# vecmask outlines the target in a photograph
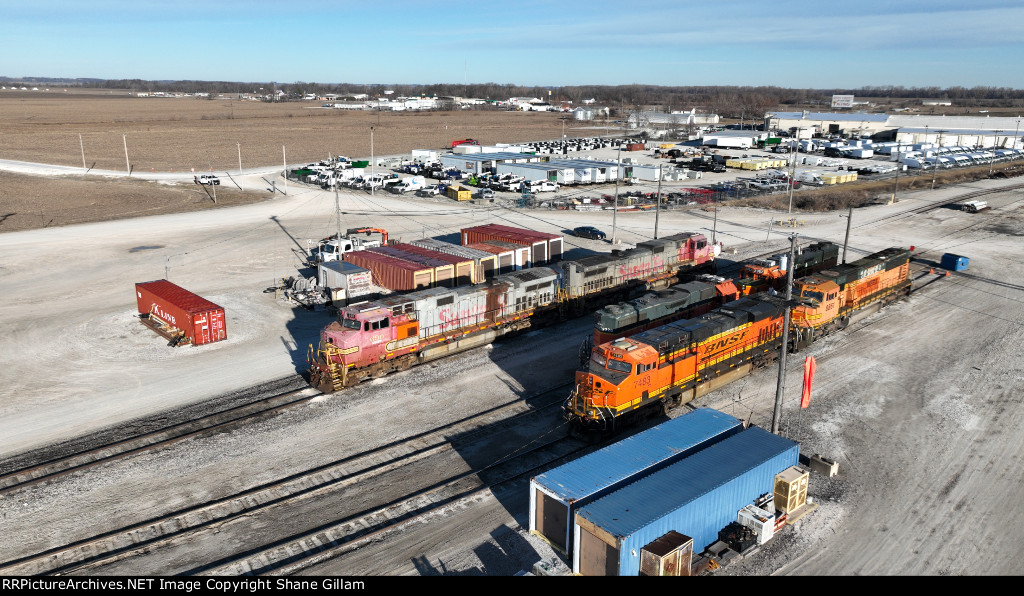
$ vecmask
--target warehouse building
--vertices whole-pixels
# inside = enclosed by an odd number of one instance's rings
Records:
[[[439,159],[442,166],[446,169],[456,169],[472,175],[478,175],[495,172],[499,164],[526,164],[539,162],[540,158],[534,155],[514,152],[493,152],[491,153],[481,153],[454,155],[441,155]]]
[[[632,483],[581,508],[574,518],[572,569],[578,575],[639,575],[641,558],[645,548],[674,531],[692,539],[692,552],[699,553],[717,540],[719,531],[737,519],[738,512],[764,495],[773,493],[776,475],[798,464],[799,445],[754,426],[716,443],[682,460]]]
[[[800,133],[800,138],[838,134],[849,136],[869,136],[878,141],[894,141],[904,144],[938,143],[942,135],[941,146],[981,146],[988,147],[1021,148],[1021,136],[1024,132],[1022,117],[959,116],[903,114],[783,112],[771,112],[766,115],[764,123],[766,129]]]

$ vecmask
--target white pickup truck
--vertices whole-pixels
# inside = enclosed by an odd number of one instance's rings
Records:
[[[343,237],[339,243],[336,234],[320,240],[313,247],[311,239],[306,241],[311,247],[309,251],[310,255],[307,264],[314,267],[318,264],[324,262],[338,261],[346,253],[381,246],[381,240],[370,240],[357,237]]]
[[[220,181],[219,178],[213,175],[200,175],[198,176],[194,176],[194,181],[196,184],[207,185],[220,185]]]
[[[529,191],[533,193],[542,192],[553,192],[558,191],[559,187],[558,183],[547,181],[533,181],[524,183],[527,185]]]

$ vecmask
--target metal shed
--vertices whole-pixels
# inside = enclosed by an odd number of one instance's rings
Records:
[[[626,485],[682,459],[704,448],[743,430],[742,420],[709,408],[701,408],[622,440],[532,478],[530,485],[530,507],[529,530],[564,552],[570,553],[572,549],[573,517],[580,508]]]
[[[737,518],[737,512],[763,495],[772,493],[776,474],[798,463],[799,447],[797,443],[756,427],[751,427],[612,493],[582,508],[574,518],[573,572],[582,575],[638,575],[643,547],[673,530],[693,538],[693,551],[698,554],[718,539],[718,532]]]

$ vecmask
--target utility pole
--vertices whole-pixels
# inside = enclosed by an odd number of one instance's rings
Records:
[[[782,342],[776,395],[773,414],[771,432],[778,435],[782,406],[782,401],[785,388],[785,375],[791,313],[790,302],[792,298],[793,268],[793,263],[795,259],[796,234],[790,236],[791,245],[787,267],[786,305],[785,307]]]
[[[282,145],[283,166],[284,170],[285,190],[284,194],[287,195],[288,186],[287,185],[287,180],[288,174],[287,167],[286,152],[285,145]]]
[[[126,169],[129,176],[131,173],[131,169],[128,155],[128,151],[126,141],[126,134],[123,134],[123,138],[125,154],[126,158]]]
[[[995,148],[998,144],[998,136],[1001,131],[997,129],[994,133],[993,148]],[[989,176],[991,177],[993,172],[993,168],[995,159],[993,152],[993,156],[990,160],[990,165]],[[83,162],[84,164],[84,159]]]
[[[80,145],[83,162],[83,169],[88,169],[86,163],[86,161],[84,153],[84,144],[83,142],[81,133],[79,133]]]
[[[848,221],[847,223],[846,232],[844,240],[843,251],[842,264],[846,264],[846,260],[848,241],[851,227],[852,217],[852,207],[850,207],[847,216]]]
[[[371,169],[371,178],[370,185],[371,195],[375,194],[374,193],[374,187],[373,183],[374,173],[374,155],[373,142],[374,126],[370,126],[371,159],[370,161]],[[340,235],[339,238],[340,241]]]
[[[716,204],[714,207],[714,211],[713,226],[711,243],[713,246],[716,242],[717,218],[718,205]]]
[[[616,181],[613,210],[613,224],[612,243],[613,247],[617,245],[616,222],[618,202],[618,195],[619,179],[621,175],[621,150],[622,140],[620,139],[617,156]]]
[[[941,148],[941,141],[942,133],[946,131],[939,129],[938,134],[936,152],[936,159],[935,170],[933,170],[933,177],[931,186],[931,190],[934,190],[937,175],[937,171],[940,163],[939,158],[939,151]]]
[[[660,210],[661,196],[661,187],[663,174],[661,165],[659,165],[659,176],[657,193],[656,202],[656,212],[654,234],[654,239],[658,239],[658,226]]]
[[[339,253],[337,256],[340,261],[340,254],[342,234],[341,217],[340,202],[337,187],[335,187],[335,200],[336,206],[337,228],[337,246]]]
[[[240,150],[240,142],[236,142],[236,144],[238,151],[238,156],[239,172],[241,175],[242,165]]]
[[[897,144],[896,151],[896,164],[897,168],[893,190],[892,195],[890,200],[890,204],[896,203],[896,195],[898,188],[898,180],[900,171],[902,168],[902,164],[900,161],[900,156],[899,147]]]
[[[799,151],[800,135],[801,128],[797,128],[796,142],[792,156],[791,170],[789,184],[789,216],[792,220],[792,211],[793,195],[795,183],[795,179],[796,163]]]

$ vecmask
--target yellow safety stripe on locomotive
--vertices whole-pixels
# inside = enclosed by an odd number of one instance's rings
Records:
[[[712,343],[749,327],[753,324],[748,322],[740,325],[729,330],[710,337],[701,342],[688,344],[687,346],[666,354],[659,357],[659,362],[663,362],[672,360],[681,353],[689,353],[695,348]]]
[[[352,346],[352,347],[341,349],[343,348],[328,348],[332,351],[340,355],[345,355],[358,352],[359,350],[359,346]]]

